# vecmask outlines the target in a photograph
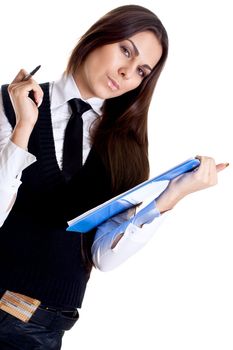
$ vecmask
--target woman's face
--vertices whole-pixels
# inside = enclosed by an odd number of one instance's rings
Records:
[[[116,97],[136,88],[140,85],[144,77],[150,74],[152,70],[158,62],[162,54],[162,47],[155,35],[151,31],[146,31],[135,34],[131,37],[120,42],[102,46],[96,49],[89,54],[77,73],[74,77],[83,98],[98,97],[104,99]]]

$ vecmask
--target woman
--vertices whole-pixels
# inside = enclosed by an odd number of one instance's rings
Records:
[[[109,220],[84,236],[66,231],[68,220],[147,179],[149,175],[147,125],[147,114],[153,92],[167,57],[168,47],[167,33],[159,19],[150,11],[140,6],[130,5],[113,9],[93,25],[83,36],[71,54],[66,71],[59,81],[38,85],[34,79],[24,80],[27,72],[22,69],[10,85],[2,87],[2,99],[0,144],[1,150],[0,164],[1,214],[0,243],[4,250],[0,257],[0,344],[7,349],[60,349],[63,333],[72,327],[78,318],[77,309],[81,307],[86,286],[93,265],[105,271],[116,267],[145,244],[161,221],[164,213],[173,208],[176,203],[189,193],[214,185],[217,181],[217,171],[224,169],[226,164],[215,165],[213,158],[199,157],[202,163],[196,172],[186,174],[172,181],[161,195],[143,210],[137,209],[137,213],[127,211]],[[67,171],[66,165],[72,152],[65,153],[66,145],[72,138],[65,129],[74,118],[69,116],[74,112],[74,97],[87,102],[89,109],[82,114],[83,127],[82,167]],[[72,141],[73,151],[77,145]]]

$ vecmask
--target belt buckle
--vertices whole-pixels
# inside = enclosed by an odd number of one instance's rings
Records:
[[[15,317],[20,320],[24,322],[28,322],[37,309],[41,303],[40,301],[21,294],[12,292],[7,290],[3,295],[0,300],[0,309]]]

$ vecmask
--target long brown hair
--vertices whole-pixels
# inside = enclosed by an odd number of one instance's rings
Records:
[[[147,179],[149,175],[148,146],[147,121],[148,111],[154,89],[167,57],[168,51],[168,39],[166,31],[161,22],[155,14],[149,10],[141,6],[135,5],[127,5],[116,8],[109,12],[101,18],[94,24],[90,28],[81,38],[72,52],[67,66],[66,73],[75,75],[76,72],[83,63],[90,52],[101,46],[118,42],[129,38],[135,34],[144,31],[152,31],[160,42],[162,47],[162,55],[159,61],[152,71],[142,82],[137,88],[122,95],[114,98],[105,100],[102,109],[102,116],[100,121],[94,129],[92,140],[94,146],[97,150],[102,158],[111,176],[113,194],[117,194],[130,188]],[[91,254],[91,247],[94,236],[92,230],[81,237],[82,249],[81,247],[82,254],[87,271],[90,273],[93,264]]]
[[[159,61],[152,71],[142,82],[139,87],[120,96],[105,100],[102,109],[102,115],[101,120],[94,130],[93,139],[93,144],[97,149],[111,174],[113,192],[117,194],[130,188],[147,179],[149,175],[148,146],[147,120],[148,110],[154,89],[167,57],[168,49],[168,39],[166,31],[163,25],[157,16],[152,12],[146,8],[136,5],[126,5],[114,9],[103,16],[94,24],[90,28],[81,38],[72,52],[67,66],[66,73],[75,74],[90,52],[101,46],[121,41],[130,37],[139,32],[145,31],[149,31],[153,32],[161,44],[162,48],[162,55]]]

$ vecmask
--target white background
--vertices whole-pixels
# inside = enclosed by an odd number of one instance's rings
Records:
[[[170,41],[169,58],[158,84],[150,110],[149,130],[150,144],[151,175],[155,175],[178,163],[197,154],[213,156],[217,162],[230,162],[231,166],[219,175],[219,185],[191,195],[178,204],[146,247],[116,270],[106,273],[94,270],[90,279],[78,322],[73,329],[66,334],[63,341],[63,350],[80,349],[114,350],[119,349],[178,350],[233,350],[233,293],[232,272],[233,268],[232,179],[232,129],[229,125],[233,110],[232,103],[233,58],[232,39],[233,27],[231,1],[199,0],[194,1],[180,0],[137,0],[133,3],[148,7],[158,15],[167,29]],[[108,0],[90,1],[66,0],[46,1],[9,0],[1,3],[0,11],[1,15],[0,26],[1,44],[0,84],[9,83],[21,67],[30,71],[39,64],[43,65],[35,78],[40,82],[57,79],[65,68],[70,52],[80,36],[101,16],[113,8],[128,3],[127,1]]]

